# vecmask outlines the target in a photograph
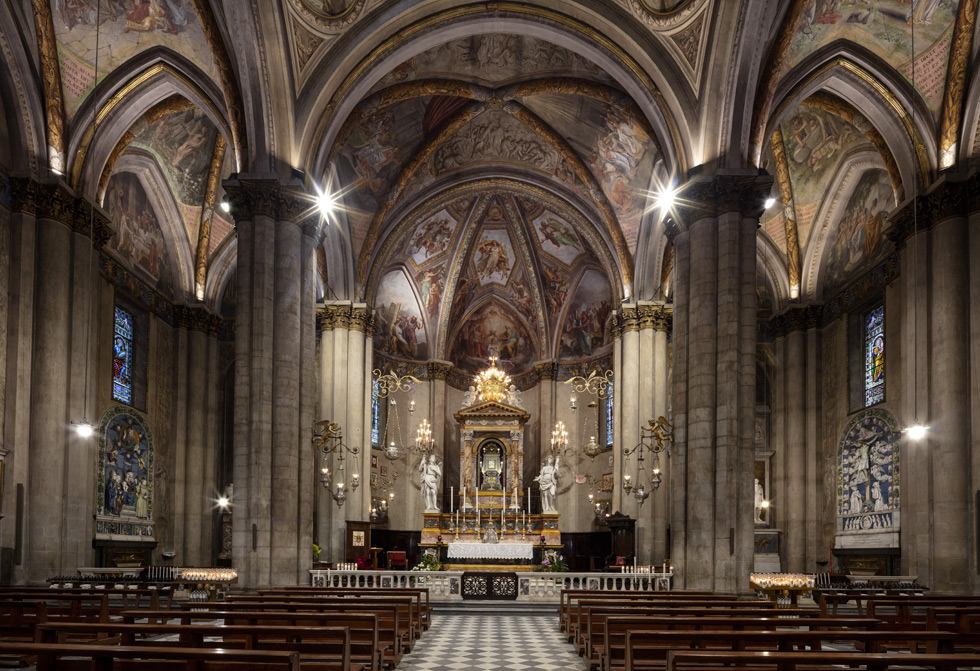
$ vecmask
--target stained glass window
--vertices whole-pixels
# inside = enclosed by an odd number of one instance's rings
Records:
[[[884,306],[879,306],[868,313],[865,318],[865,405],[869,406],[884,401]]]
[[[613,409],[614,405],[613,384],[610,382],[608,389],[608,395],[606,401],[605,417],[606,429],[606,446],[611,448],[613,444]]]
[[[372,446],[376,447],[380,446],[380,411],[379,384],[378,380],[374,379],[372,381],[371,423],[371,436]]]
[[[114,330],[113,361],[113,382],[112,395],[113,399],[132,405],[133,395],[132,375],[133,355],[133,344],[134,324],[133,315],[119,307],[115,307]]]

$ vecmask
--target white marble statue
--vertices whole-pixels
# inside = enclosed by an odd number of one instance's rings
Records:
[[[471,406],[476,402],[477,398],[477,392],[475,386],[471,385],[465,393],[461,406],[461,410],[467,408]]]
[[[758,478],[756,478],[755,481],[754,508],[754,524],[764,524],[764,520],[762,518],[763,505],[762,504],[764,497],[763,487]]]
[[[425,512],[439,512],[437,504],[437,492],[442,474],[442,468],[436,461],[435,455],[430,455],[427,460],[423,457],[419,467],[422,497],[425,505]]]
[[[508,390],[507,404],[513,407],[524,409],[523,403],[521,395],[521,391],[517,389],[515,385],[511,384]]]
[[[540,489],[541,499],[542,513],[557,513],[554,503],[557,486],[559,459],[549,456],[546,462],[542,467],[540,473],[534,479],[538,484]]]

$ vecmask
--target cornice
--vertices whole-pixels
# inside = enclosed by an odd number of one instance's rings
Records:
[[[203,308],[176,304],[173,308],[173,327],[181,329],[200,332],[210,337],[218,338],[222,335],[223,321],[220,317],[209,312]]]
[[[39,219],[53,220],[63,224],[75,232],[90,238],[96,247],[100,248],[106,244],[113,234],[108,217],[99,209],[80,196],[76,195],[62,183],[41,183],[25,178],[16,178],[11,180],[12,200],[12,212],[23,213]]]

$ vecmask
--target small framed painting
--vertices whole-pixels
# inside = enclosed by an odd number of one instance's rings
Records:
[[[380,469],[380,473],[381,477],[386,477],[387,475],[387,467],[385,466],[381,466]]]
[[[354,530],[352,533],[352,545],[355,547],[365,547],[365,535],[364,531]]]
[[[372,455],[371,458],[371,467],[375,469],[378,465],[378,459],[377,455]]]

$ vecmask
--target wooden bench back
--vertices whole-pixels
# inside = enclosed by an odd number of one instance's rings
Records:
[[[217,648],[203,649],[150,646],[131,646],[76,644],[55,645],[17,642],[0,642],[0,655],[36,657],[36,671],[68,671],[113,668],[113,660],[125,660],[125,669],[136,671],[300,671],[300,654],[292,651],[229,650]]]

